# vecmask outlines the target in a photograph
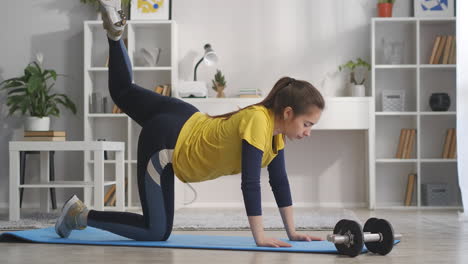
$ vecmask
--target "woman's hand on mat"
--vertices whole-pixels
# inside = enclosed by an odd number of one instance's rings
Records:
[[[263,237],[265,238],[260,239],[256,242],[257,246],[268,247],[276,247],[274,248],[283,247],[291,247],[293,246],[285,242],[275,238]]]
[[[292,241],[322,241],[323,239],[319,237],[309,235],[305,234],[301,234],[301,233],[294,232],[293,234],[289,235],[289,239]]]

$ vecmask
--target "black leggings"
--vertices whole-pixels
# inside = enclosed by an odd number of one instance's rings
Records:
[[[115,104],[142,127],[138,142],[137,171],[138,188],[143,215],[126,212],[109,212],[90,210],[88,216],[88,225],[97,228],[109,231],[118,235],[137,240],[164,241],[171,235],[174,213],[174,175],[172,163],[172,154],[180,131],[184,124],[198,109],[192,105],[176,98],[164,96],[138,86],[132,83],[132,73],[131,66],[127,52],[122,40],[114,41],[109,39],[109,86],[110,94]]]

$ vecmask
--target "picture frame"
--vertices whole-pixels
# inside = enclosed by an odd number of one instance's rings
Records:
[[[130,20],[172,20],[172,0],[131,0],[130,7]]]
[[[455,17],[455,0],[414,0],[414,13],[415,17]]]

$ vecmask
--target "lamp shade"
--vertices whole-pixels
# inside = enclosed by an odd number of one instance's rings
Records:
[[[205,44],[204,48],[205,50],[204,58],[204,62],[209,66],[211,66],[217,63],[218,59],[218,58],[215,52],[211,46],[210,44]]]

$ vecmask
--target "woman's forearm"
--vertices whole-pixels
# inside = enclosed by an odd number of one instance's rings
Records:
[[[248,218],[251,230],[255,240],[257,244],[265,237],[264,229],[263,224],[262,216],[260,215],[258,216],[248,216]]]
[[[288,236],[289,237],[296,232],[295,227],[294,220],[293,209],[292,205],[290,206],[279,208],[279,209],[283,222],[284,226]]]

